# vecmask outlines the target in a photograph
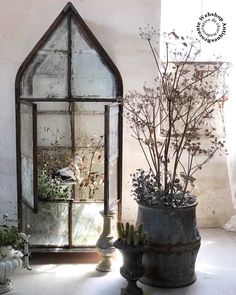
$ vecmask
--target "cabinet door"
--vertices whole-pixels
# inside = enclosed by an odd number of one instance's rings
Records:
[[[36,104],[28,102],[21,102],[19,105],[20,110],[19,127],[20,136],[19,149],[18,161],[19,165],[19,171],[18,180],[21,184],[20,189],[21,200],[36,213],[37,209],[37,108]]]
[[[120,155],[119,151],[120,145],[119,123],[120,119],[120,105],[116,103],[115,104],[107,105],[105,107],[105,166],[104,189],[104,215],[108,214],[110,209],[111,211],[120,198],[119,194],[120,194],[119,184],[120,162]]]

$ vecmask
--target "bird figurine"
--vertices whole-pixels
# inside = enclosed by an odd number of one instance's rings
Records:
[[[77,155],[75,158],[75,160],[67,167],[62,168],[55,172],[54,176],[57,177],[61,178],[64,181],[79,181],[80,179],[80,166],[82,162],[82,161],[81,157]]]

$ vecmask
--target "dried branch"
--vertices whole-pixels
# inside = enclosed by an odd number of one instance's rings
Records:
[[[133,175],[134,193],[138,201],[146,200],[148,204],[158,204],[172,206],[181,206],[192,203],[194,198],[189,195],[189,186],[193,187],[195,179],[193,175],[212,159],[216,152],[224,149],[224,144],[217,139],[216,130],[214,126],[214,121],[217,115],[223,120],[222,113],[226,92],[223,88],[220,95],[219,84],[221,76],[225,74],[222,62],[216,63],[201,64],[195,61],[200,52],[195,41],[172,32],[167,36],[168,40],[165,45],[166,53],[166,61],[162,61],[152,41],[152,36],[156,34],[153,28],[148,27],[141,35],[148,43],[157,71],[156,87],[152,88],[144,86],[142,93],[135,92],[129,92],[122,101],[124,106],[127,111],[126,116],[135,137],[138,141],[149,167],[149,172],[145,172],[140,169]],[[171,49],[173,42],[169,42],[170,38],[181,40],[184,50]],[[200,139],[204,135],[204,145]]]

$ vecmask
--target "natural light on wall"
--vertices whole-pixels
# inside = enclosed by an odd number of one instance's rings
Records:
[[[236,106],[236,89],[235,85],[236,69],[236,56],[235,52],[236,36],[236,22],[234,6],[235,2],[232,0],[197,0],[193,1],[185,0],[163,0],[161,6],[161,32],[170,32],[174,31],[180,35],[189,35],[199,39],[201,53],[197,60],[203,62],[214,61],[220,56],[222,61],[231,62],[230,75],[227,80],[228,88],[229,86],[228,100],[225,106],[226,137],[228,153],[228,173],[230,181],[232,199],[235,209],[236,207],[236,137],[234,132],[236,124],[236,118],[235,114]],[[197,30],[197,23],[208,13],[215,13],[224,20],[221,21],[225,28],[225,32],[218,40],[209,43],[200,37]],[[226,225],[228,230],[236,231],[236,214]],[[217,28],[216,24],[209,22],[204,27],[213,33]],[[165,56],[164,51],[165,47],[161,46],[160,48],[162,57]]]
[[[209,59],[213,60],[214,56],[222,56],[226,60],[233,59],[233,41],[235,28],[234,27],[235,17],[233,13],[234,1],[232,0],[197,0],[193,1],[185,0],[166,0],[162,1],[161,10],[161,32],[170,32],[174,30],[176,33],[184,35],[192,35],[200,39],[201,43],[201,54],[198,60],[205,61],[209,61]],[[216,13],[223,19],[223,23],[226,23],[226,34],[220,39],[215,42],[209,43],[199,38],[197,31],[197,24],[201,16],[209,13]],[[210,23],[209,24],[208,30],[214,30],[214,26]]]

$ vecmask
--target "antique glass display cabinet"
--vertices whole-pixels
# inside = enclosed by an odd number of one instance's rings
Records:
[[[72,4],[68,3],[44,35],[32,50],[19,69],[16,79],[16,126],[17,148],[18,206],[20,229],[31,236],[30,242],[34,249],[49,251],[70,249],[76,251],[93,248],[102,230],[103,221],[99,211],[104,210],[105,215],[116,202],[121,203],[122,135],[122,108],[117,99],[122,95],[122,82],[121,75],[112,61],[80,16]]]

